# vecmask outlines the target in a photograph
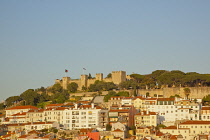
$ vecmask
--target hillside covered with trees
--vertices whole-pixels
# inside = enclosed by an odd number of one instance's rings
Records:
[[[82,87],[82,91],[78,91],[78,86],[75,82],[71,83],[67,86],[67,90],[63,89],[61,85],[57,83],[50,87],[46,88],[43,87],[35,89],[29,89],[25,91],[18,96],[13,96],[6,99],[5,103],[0,103],[0,109],[11,106],[15,103],[19,103],[22,105],[31,105],[36,106],[42,108],[46,105],[47,102],[54,103],[63,103],[69,100],[71,93],[82,92],[96,92],[99,96],[102,91],[113,91],[113,89],[122,91],[125,90],[146,89],[157,89],[165,87],[203,87],[210,86],[210,74],[201,74],[194,72],[189,72],[185,73],[181,71],[177,70],[168,71],[164,70],[157,70],[149,74],[144,75],[138,74],[130,74],[131,79],[123,82],[118,85],[116,85],[112,82],[96,81],[88,87]],[[106,102],[111,96],[119,96],[123,95],[128,96],[126,92],[120,92],[118,93],[114,92],[110,92],[105,98]],[[204,97],[205,102],[210,102],[209,95]],[[110,78],[111,76],[109,73],[108,75]],[[135,92],[133,96],[136,96]]]

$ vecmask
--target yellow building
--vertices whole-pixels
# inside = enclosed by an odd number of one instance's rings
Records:
[[[179,128],[190,128],[190,135],[194,136],[197,135],[202,134],[207,132],[210,133],[210,121],[187,121],[179,124]]]
[[[190,132],[190,128],[178,128],[175,126],[171,126],[164,128],[160,130],[162,133],[169,133],[173,135],[182,135],[182,136],[185,140],[189,140],[192,138],[189,136]]]
[[[145,109],[145,98],[142,97],[142,96],[138,96],[133,99],[133,104],[136,109],[143,110]]]
[[[207,107],[203,106],[201,110],[201,120],[210,121],[210,107],[209,106]]]
[[[159,123],[159,116],[156,112],[142,111],[140,113],[136,114],[134,118],[135,120],[135,125],[136,127],[149,126],[157,126]]]

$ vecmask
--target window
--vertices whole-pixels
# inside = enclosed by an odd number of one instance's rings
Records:
[[[88,115],[92,115],[92,111],[88,111]]]

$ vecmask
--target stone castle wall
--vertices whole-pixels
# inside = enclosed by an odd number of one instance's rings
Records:
[[[180,95],[181,97],[185,97],[184,88],[185,87],[177,87],[175,88],[171,88],[155,89],[140,89],[139,88],[138,93],[142,95],[146,95],[147,92],[151,93],[150,94],[150,96],[154,96],[154,94],[161,95],[162,95],[167,98],[167,97],[174,96],[176,94]],[[189,98],[202,98],[207,95],[210,94],[210,87],[187,87],[189,88],[191,92],[190,93]]]
[[[124,71],[113,71],[112,74],[112,78],[103,78],[103,74],[102,73],[98,73],[96,74],[96,78],[92,79],[88,79],[88,76],[86,75],[82,75],[81,74],[80,79],[75,79],[77,80],[72,79],[69,77],[63,77],[62,80],[57,79],[56,78],[55,83],[60,83],[63,88],[66,89],[67,89],[67,85],[73,82],[77,83],[78,85],[78,89],[81,90],[83,86],[88,88],[92,83],[93,85],[96,80],[108,82],[113,82],[114,84],[118,84],[124,81],[126,81],[126,72]]]

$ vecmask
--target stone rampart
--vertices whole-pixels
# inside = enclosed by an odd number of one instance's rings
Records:
[[[146,95],[147,92],[151,93],[150,94],[150,96],[154,96],[154,94],[161,95],[162,95],[167,98],[167,97],[174,96],[176,94],[180,95],[181,97],[185,97],[184,88],[186,87],[174,87],[176,88],[171,88],[155,89],[140,89],[139,88],[138,93],[142,95]],[[190,89],[190,93],[189,98],[202,98],[207,95],[210,94],[210,87],[187,87]]]

